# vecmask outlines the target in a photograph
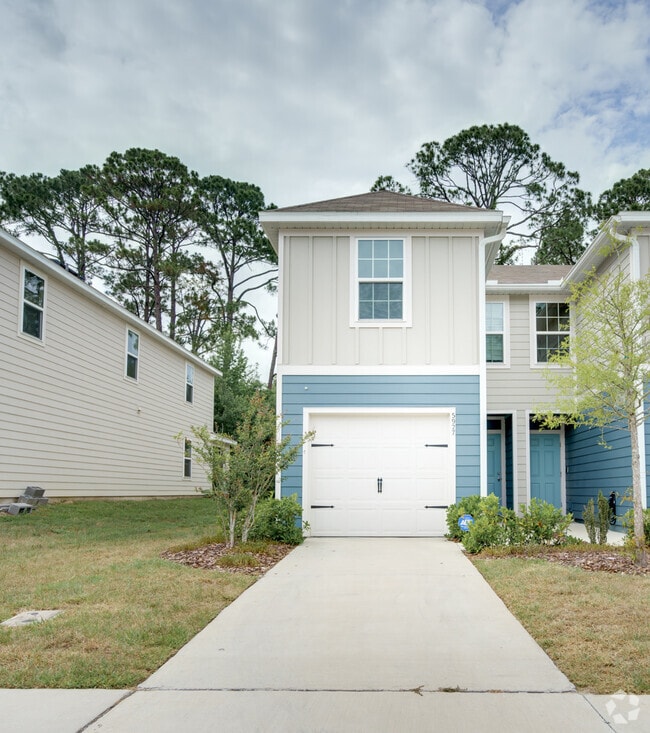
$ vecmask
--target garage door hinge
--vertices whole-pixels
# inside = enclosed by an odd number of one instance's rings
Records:
[[[425,447],[432,447],[447,448],[448,446],[448,444],[425,444]]]
[[[334,444],[326,444],[314,443],[310,443],[311,447],[334,447]]]

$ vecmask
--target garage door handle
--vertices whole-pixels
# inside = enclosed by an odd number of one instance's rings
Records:
[[[335,508],[334,505],[311,505],[311,508],[314,509],[320,509]]]
[[[448,509],[448,505],[425,505],[425,509]]]
[[[425,444],[425,447],[430,447],[447,448],[448,446],[448,444]]]
[[[378,493],[382,493],[383,489],[383,479],[381,478],[377,478],[377,489]]]

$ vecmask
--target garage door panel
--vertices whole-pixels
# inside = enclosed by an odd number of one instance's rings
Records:
[[[445,533],[445,509],[426,509],[432,506],[446,506],[455,500],[452,462],[455,458],[450,436],[450,413],[432,414],[374,414],[334,413],[314,415],[309,427],[316,430],[315,443],[327,447],[311,447],[309,456],[308,493],[310,505],[333,507],[325,509],[313,509],[309,519],[313,535],[392,535],[427,536]],[[382,478],[382,492],[378,491],[377,478]]]

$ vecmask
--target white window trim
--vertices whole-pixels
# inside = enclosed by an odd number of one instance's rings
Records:
[[[133,328],[127,327],[125,333],[124,369],[124,377],[127,381],[136,383],[139,382],[140,372],[141,350],[141,333]],[[136,377],[134,378],[128,375],[127,371],[129,351],[129,333],[132,333],[138,336],[138,348],[136,370]]]
[[[551,295],[547,297],[540,295],[530,295],[529,301],[530,363],[531,368],[536,369],[543,369],[547,368],[554,369],[562,369],[559,365],[547,362],[537,362],[537,348],[536,344],[537,340],[536,319],[536,305],[539,303],[558,303],[567,304],[566,299]],[[574,321],[573,310],[569,305],[569,331],[565,333],[570,339],[573,335]]]
[[[195,378],[196,371],[193,364],[186,362],[185,365],[185,402],[188,404],[194,404],[194,400]],[[192,389],[192,398],[188,400],[187,397],[187,389],[190,385]],[[188,378],[190,375],[191,372],[191,379]]]
[[[47,279],[42,272],[21,260],[20,267],[20,274],[19,307],[17,328],[19,336],[33,343],[44,345],[46,336],[46,312],[48,293],[48,284]],[[24,299],[25,275],[26,270],[42,279],[44,284],[43,295],[43,300],[41,330],[41,334],[40,338],[28,333],[23,330],[23,321],[24,307],[25,303],[34,307],[39,308],[28,301]]]
[[[510,325],[509,302],[509,297],[503,298],[488,298],[485,303],[502,303],[503,307],[503,362],[488,362],[486,358],[486,366],[490,369],[499,369],[510,368]],[[485,341],[488,334],[487,323],[484,323],[484,337]],[[487,307],[484,314],[487,319]],[[487,358],[487,347],[486,349],[486,356]]]
[[[411,236],[382,232],[351,236],[350,257],[350,326],[354,328],[403,328],[412,326],[412,277],[411,254]],[[359,319],[358,315],[359,309],[358,242],[366,239],[398,239],[403,241],[403,277],[401,278],[403,286],[403,302],[402,319],[383,319],[379,320]]]

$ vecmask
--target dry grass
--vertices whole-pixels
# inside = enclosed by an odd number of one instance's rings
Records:
[[[63,503],[41,508],[32,515],[0,519],[2,558],[0,565],[0,621],[24,610],[64,609],[64,614],[51,621],[20,628],[0,627],[0,687],[129,688],[140,683],[250,585],[254,578],[181,566],[159,558],[160,553],[175,544],[196,542],[214,529],[214,508],[210,501],[200,498],[167,501]]]
[[[650,575],[634,576],[601,572],[591,572],[538,559],[509,558],[493,559],[474,559],[476,566],[508,607],[578,689],[599,694],[610,694],[622,689],[629,693],[650,694],[650,624],[647,617],[650,604]]]

